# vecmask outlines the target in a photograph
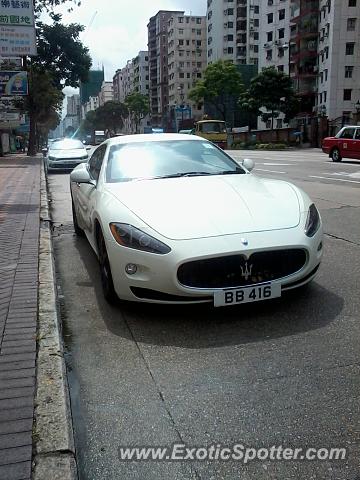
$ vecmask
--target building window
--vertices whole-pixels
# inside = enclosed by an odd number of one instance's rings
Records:
[[[346,101],[351,101],[352,93],[352,89],[344,89],[343,94],[343,100]]]
[[[284,72],[284,65],[278,65],[278,67],[277,67],[279,72]]]
[[[269,32],[267,32],[267,41],[270,42],[273,40],[273,32],[271,31]]]
[[[228,29],[229,28],[233,28],[234,26],[234,22],[230,22],[230,20],[227,24]]]
[[[183,23],[184,22],[184,18],[182,17],[178,17],[178,21],[179,23]]]
[[[266,59],[268,60],[272,60],[272,49],[268,49],[270,50],[267,50]]]
[[[283,120],[278,118],[277,121],[277,123],[276,128],[279,129],[283,127]]]
[[[279,20],[284,20],[285,18],[285,9],[281,9],[280,11],[279,9]]]
[[[258,53],[259,51],[259,49],[258,45],[254,45],[254,53]]]
[[[325,91],[323,92],[324,96],[324,104],[327,100],[327,91]]]
[[[346,45],[346,55],[354,55],[354,45],[356,45],[352,42],[347,42]]]
[[[232,8],[228,8],[225,12],[225,14],[229,15],[229,16],[234,14],[234,9]]]
[[[202,22],[201,18],[196,18],[196,22],[197,24],[201,24],[201,20]]]
[[[254,14],[259,14],[259,7],[260,6],[256,5],[254,7]]]
[[[233,41],[234,40],[234,36],[232,34],[228,34],[230,35],[227,35],[227,40],[229,41]],[[201,45],[201,42],[200,43]]]
[[[278,37],[279,39],[283,39],[285,36],[285,30],[286,29],[282,28],[280,29],[279,29],[278,33]]]
[[[357,1],[355,0],[349,0],[348,6],[351,7],[356,7],[357,3]]]
[[[347,31],[355,31],[356,25],[356,18],[348,18],[347,21]]]
[[[259,33],[258,32],[254,32],[253,35],[254,40],[259,40]]]
[[[229,54],[233,54],[233,47],[228,47],[227,52]]]
[[[259,27],[259,19],[254,19],[254,27]]]
[[[351,78],[353,77],[353,73],[354,67],[352,66],[345,66],[345,78]]]
[[[273,23],[273,13],[269,13],[271,14],[267,14],[267,23],[269,24]]]
[[[326,69],[324,70],[325,76],[325,81],[327,81],[328,77],[328,69]]]
[[[267,120],[266,123],[266,128],[269,129],[271,128],[271,120]]]
[[[349,111],[343,111],[343,124],[351,124],[351,112]],[[350,130],[349,138],[353,138],[353,133],[352,135]]]

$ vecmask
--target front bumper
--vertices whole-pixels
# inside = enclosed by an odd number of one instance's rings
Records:
[[[48,171],[49,170],[72,170],[77,166],[82,163],[86,163],[88,160],[88,158],[85,158],[81,159],[70,159],[52,160],[52,161],[48,159],[46,161]]]
[[[248,246],[243,246],[240,239],[245,235],[233,235],[203,239],[168,242],[172,249],[171,253],[164,255],[156,255],[122,247],[116,243],[109,230],[105,235],[115,289],[119,297],[124,300],[157,303],[194,303],[213,302],[214,292],[224,288],[195,288],[181,285],[177,277],[177,273],[179,266],[186,262],[215,257],[242,254],[249,256],[256,252],[295,248],[305,249],[307,258],[303,268],[295,273],[272,282],[280,284],[283,291],[299,287],[311,281],[315,276],[322,257],[322,241],[323,235],[321,226],[313,238],[306,237],[302,229],[298,227],[292,229],[279,231],[250,233],[246,235]],[[135,263],[138,268],[134,275],[128,275],[125,271],[125,266],[129,263]]]

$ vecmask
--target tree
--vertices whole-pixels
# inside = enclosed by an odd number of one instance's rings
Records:
[[[58,90],[58,94],[62,96],[62,89],[66,86],[78,87],[80,81],[86,81],[88,76],[88,72],[91,66],[91,58],[86,47],[85,48],[78,37],[83,30],[83,26],[77,24],[63,25],[57,21],[62,18],[57,15],[57,20],[50,25],[46,25],[41,22],[37,22],[37,40],[38,56],[33,58],[29,69],[30,83],[30,92],[28,104],[28,111],[30,118],[30,129],[28,155],[34,155],[36,152],[36,123],[37,121],[36,102],[33,100],[46,94],[41,87],[41,82],[36,81],[43,76],[47,81],[51,81],[53,88]],[[50,98],[54,99],[53,94]],[[60,0],[54,0],[55,3]]]
[[[118,131],[122,129],[124,125],[124,120],[128,115],[128,111],[127,107],[123,103],[114,101],[108,101],[102,106],[98,108],[95,112],[95,124],[98,128],[100,127],[105,129],[103,130],[108,130],[111,134],[115,135]]]
[[[34,66],[29,73],[29,83],[31,95],[24,97],[16,102],[16,106],[20,109],[22,113],[30,113],[30,129],[29,144],[31,139],[34,150],[32,154],[36,153],[37,135],[40,126],[45,137],[53,125],[57,125],[60,120],[60,116],[64,95],[61,90],[54,86],[54,82],[50,73],[39,72]],[[47,126],[49,127],[46,131]]]
[[[137,92],[134,92],[126,97],[125,101],[125,105],[127,106],[129,113],[135,125],[135,133],[139,132],[138,131],[138,127],[142,119],[146,117],[150,110],[148,97],[141,94]]]
[[[203,79],[198,81],[188,94],[189,99],[195,102],[200,103],[205,101],[213,105],[220,114],[223,120],[226,120],[229,101],[239,98],[240,94],[244,91],[244,87],[241,76],[236,66],[229,61],[218,60],[220,61],[209,64],[204,72]]]
[[[239,98],[239,105],[245,110],[249,112],[254,113],[261,117],[264,122],[271,120],[271,129],[273,129],[274,119],[279,117],[280,113],[285,113],[285,122],[288,123],[296,114],[298,107],[298,100],[294,91],[291,79],[289,76],[273,67],[263,69],[256,77],[254,77],[251,81],[248,91],[242,93]]]

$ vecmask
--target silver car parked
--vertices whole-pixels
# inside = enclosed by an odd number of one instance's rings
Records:
[[[68,138],[52,142],[49,146],[45,160],[45,167],[47,171],[64,170],[73,170],[78,164],[88,161],[88,153],[84,145],[80,140]]]

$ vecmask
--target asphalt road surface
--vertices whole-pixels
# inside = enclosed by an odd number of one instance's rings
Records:
[[[217,309],[207,306],[172,307],[140,305],[124,309],[109,306],[102,297],[97,261],[87,241],[73,236],[68,174],[50,174],[49,180],[54,226],[54,243],[73,412],[81,480],[137,479],[141,480],[238,479],[244,480],[287,479],[355,480],[360,478],[360,379],[359,375],[360,347],[360,162],[350,161],[334,164],[318,150],[275,152],[236,151],[231,154],[237,159],[248,157],[256,161],[255,174],[272,178],[290,179],[310,194],[320,209],[326,234],[324,260],[317,279],[304,291],[289,293],[274,301]],[[348,453],[347,459],[340,461],[280,461],[256,460],[245,465],[240,461],[123,462],[119,460],[118,447],[127,445],[170,446],[175,442],[195,446],[244,444],[253,447],[345,447]]]

